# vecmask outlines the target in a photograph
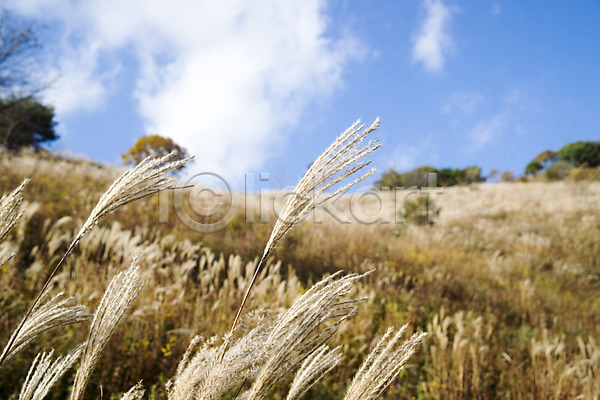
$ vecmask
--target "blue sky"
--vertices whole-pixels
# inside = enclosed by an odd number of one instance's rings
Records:
[[[380,172],[390,168],[405,170],[422,165],[449,167],[481,166],[486,174],[492,169],[520,174],[533,156],[546,149],[558,149],[570,141],[600,139],[600,1],[583,0],[575,2],[469,1],[430,0],[414,1],[222,1],[146,1],[90,0],[85,2],[56,0],[9,0],[6,8],[45,27],[38,31],[46,53],[39,73],[55,80],[51,88],[43,93],[44,100],[55,105],[61,139],[51,147],[114,163],[140,136],[154,132],[172,138],[198,157],[194,169],[217,165],[240,180],[244,172],[269,172],[272,187],[293,185],[311,162],[344,128],[360,117],[367,125],[378,116],[383,120],[378,135],[384,145],[371,157]]]

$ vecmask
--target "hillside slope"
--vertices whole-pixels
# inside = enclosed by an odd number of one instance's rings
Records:
[[[426,329],[430,334],[406,371],[385,394],[385,398],[547,398],[596,397],[600,395],[600,302],[597,294],[600,287],[600,182],[514,183],[447,188],[435,197],[429,217],[434,224],[419,224],[419,218],[395,218],[405,199],[412,203],[418,195],[405,193],[345,197],[335,202],[337,219],[323,210],[307,219],[281,243],[251,300],[250,307],[274,309],[287,306],[315,280],[332,271],[375,271],[358,286],[358,295],[368,297],[357,315],[343,324],[334,341],[344,346],[347,360],[312,389],[306,398],[339,398],[366,352],[387,326],[412,322],[413,330]],[[137,253],[147,283],[133,313],[112,338],[87,391],[88,398],[106,397],[125,390],[141,379],[156,399],[165,397],[164,387],[194,334],[219,335],[227,330],[274,222],[273,207],[277,210],[277,193],[246,196],[234,193],[224,228],[208,233],[193,229],[171,209],[177,199],[154,197],[121,209],[99,225],[84,238],[55,281],[53,290],[73,295],[93,309],[111,277],[124,268]],[[6,245],[17,251],[17,257],[0,269],[1,345],[5,342],[28,304],[103,191],[120,170],[115,167],[101,167],[91,163],[30,154],[14,155],[2,153],[0,184],[3,193],[17,186],[26,175],[32,179],[25,192],[26,215]],[[51,346],[62,352],[83,340],[87,326],[78,325],[47,335],[0,372],[0,393],[16,392],[36,352]],[[213,223],[214,217],[198,216],[196,222]],[[193,202],[202,202],[192,191],[184,195]],[[65,398],[66,388],[53,394],[53,398]]]

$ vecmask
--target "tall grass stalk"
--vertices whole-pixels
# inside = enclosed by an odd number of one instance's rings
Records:
[[[422,332],[416,333],[408,340],[401,342],[400,340],[404,335],[408,325],[403,325],[395,335],[394,330],[391,326],[382,338],[371,352],[353,379],[352,383],[345,397],[345,400],[368,400],[375,399],[381,395],[381,394],[397,376],[404,367],[408,360],[415,351],[418,344],[419,344],[427,334]]]
[[[252,278],[247,288],[231,328],[231,333],[235,329],[257,277],[264,263],[269,255],[290,230],[294,226],[300,222],[312,211],[374,173],[376,168],[372,168],[355,179],[330,193],[326,193],[326,191],[367,167],[371,163],[361,161],[363,157],[371,153],[380,147],[377,138],[364,143],[369,134],[379,127],[380,121],[378,117],[368,128],[358,120],[339,136],[314,162],[299,182],[285,204],[282,213],[277,220]]]
[[[272,348],[270,358],[265,362],[246,399],[251,400],[263,399],[269,391],[282,377],[295,368],[316,349],[323,345],[335,332],[339,324],[344,320],[355,313],[358,300],[342,301],[342,297],[349,294],[355,282],[364,275],[352,274],[339,278],[340,273],[336,273],[316,284],[297,300],[288,311],[281,316],[269,336],[269,343]]]
[[[63,298],[62,293],[60,293],[55,296],[44,303],[39,303],[21,327],[22,329],[14,331],[8,343],[5,347],[1,355],[2,361],[7,361],[44,332],[59,327],[89,320],[91,316],[83,305],[69,305],[75,302],[75,298]]]
[[[266,318],[262,317],[257,320],[256,326],[250,329],[243,335],[243,329],[236,329],[236,337],[232,344],[226,349],[224,357],[220,358],[226,340],[217,346],[217,337],[207,340],[197,336],[191,342],[186,353],[177,368],[176,375],[168,386],[169,400],[195,399],[200,400],[215,400],[220,398],[226,391],[239,386],[248,379],[252,378],[269,353],[269,347],[268,336],[273,324]]]
[[[135,260],[126,271],[121,272],[111,280],[99,304],[90,327],[88,337],[84,344],[82,360],[75,377],[72,393],[71,400],[77,400],[81,399],[90,376],[96,364],[99,357],[112,333],[142,289],[143,283],[140,274],[140,269]]]
[[[119,399],[122,400],[138,400],[142,398],[145,392],[144,388],[142,386],[141,382],[138,382],[137,384],[133,386],[130,390],[123,394],[123,396]]]
[[[19,400],[42,400],[48,394],[50,390],[56,383],[71,367],[77,360],[80,356],[84,346],[79,345],[65,356],[59,356],[52,363],[52,358],[53,350],[47,353],[41,353],[37,355],[32,364],[19,396]]]
[[[18,187],[8,194],[3,196],[0,200],[0,242],[4,241],[8,233],[14,226],[22,215],[23,211],[19,209],[22,201],[22,192],[25,186],[29,181],[29,179],[25,179]]]
[[[287,395],[286,400],[295,400],[300,398],[316,383],[326,374],[334,368],[343,357],[341,353],[340,345],[331,351],[327,345],[323,345],[309,356],[304,361],[297,372],[291,385]]]
[[[29,179],[25,179],[19,186],[10,193],[1,197],[0,200],[0,243],[2,243],[6,238],[8,234],[16,224],[23,214],[23,210],[20,209],[22,200],[22,192],[25,186],[29,181]],[[10,254],[0,254],[0,265],[4,265],[6,263],[13,257],[14,253]],[[1,364],[1,357],[0,359],[0,366]]]
[[[167,175],[168,171],[179,168],[194,157],[172,161],[173,152],[165,156],[156,158],[148,157],[134,168],[127,171],[114,181],[108,189],[102,196],[60,260],[49,276],[6,346],[0,360],[0,367],[6,362],[7,354],[11,354],[16,339],[44,294],[48,286],[64,261],[84,235],[105,216],[122,206],[149,196],[163,190],[173,189],[176,181],[175,179]],[[19,198],[14,193],[19,194],[27,180],[13,192],[12,198]],[[7,201],[7,205],[13,204],[15,200]],[[6,209],[14,209],[14,206],[10,207]],[[2,203],[4,208],[4,198]]]

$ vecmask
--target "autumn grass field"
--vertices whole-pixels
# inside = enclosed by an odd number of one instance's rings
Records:
[[[389,327],[409,324],[409,330],[429,332],[406,368],[384,393],[382,398],[457,399],[510,399],[569,398],[598,399],[600,392],[600,182],[506,183],[446,188],[434,198],[437,214],[425,225],[404,217],[395,222],[398,205],[391,192],[362,198],[364,211],[381,207],[391,223],[340,223],[324,212],[298,225],[278,246],[262,271],[247,308],[273,310],[288,306],[323,276],[337,271],[360,272],[375,271],[356,283],[356,297],[365,297],[355,316],[343,321],[331,344],[342,346],[345,359],[307,392],[306,399],[340,399],[367,353]],[[193,335],[209,337],[227,332],[276,219],[248,222],[241,194],[237,194],[225,228],[207,234],[190,229],[171,212],[160,222],[160,196],[153,196],[117,210],[86,234],[51,284],[54,292],[62,291],[94,310],[110,280],[137,255],[145,285],[126,320],[121,323],[108,343],[89,382],[85,398],[116,398],[142,379],[149,399],[166,399],[165,382],[172,376]],[[16,251],[16,257],[0,268],[0,343],[2,347],[106,187],[120,173],[120,169],[46,155],[1,153],[0,189],[3,194],[18,186],[25,176],[32,179],[24,190],[25,214],[4,245],[4,251]],[[0,371],[1,399],[18,392],[35,354],[50,347],[63,354],[86,338],[88,323],[80,323],[46,333]],[[67,398],[74,372],[68,374],[47,398]],[[349,219],[350,195],[335,204]],[[277,384],[289,386],[289,377]]]

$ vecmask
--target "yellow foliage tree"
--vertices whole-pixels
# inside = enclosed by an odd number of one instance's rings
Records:
[[[124,164],[127,165],[131,164],[136,165],[148,156],[157,157],[166,155],[170,153],[174,153],[173,160],[180,160],[188,157],[189,156],[186,149],[174,143],[172,139],[163,137],[159,135],[151,135],[147,136],[144,136],[138,139],[132,148],[125,153],[121,155]],[[182,165],[179,169],[183,169]]]

